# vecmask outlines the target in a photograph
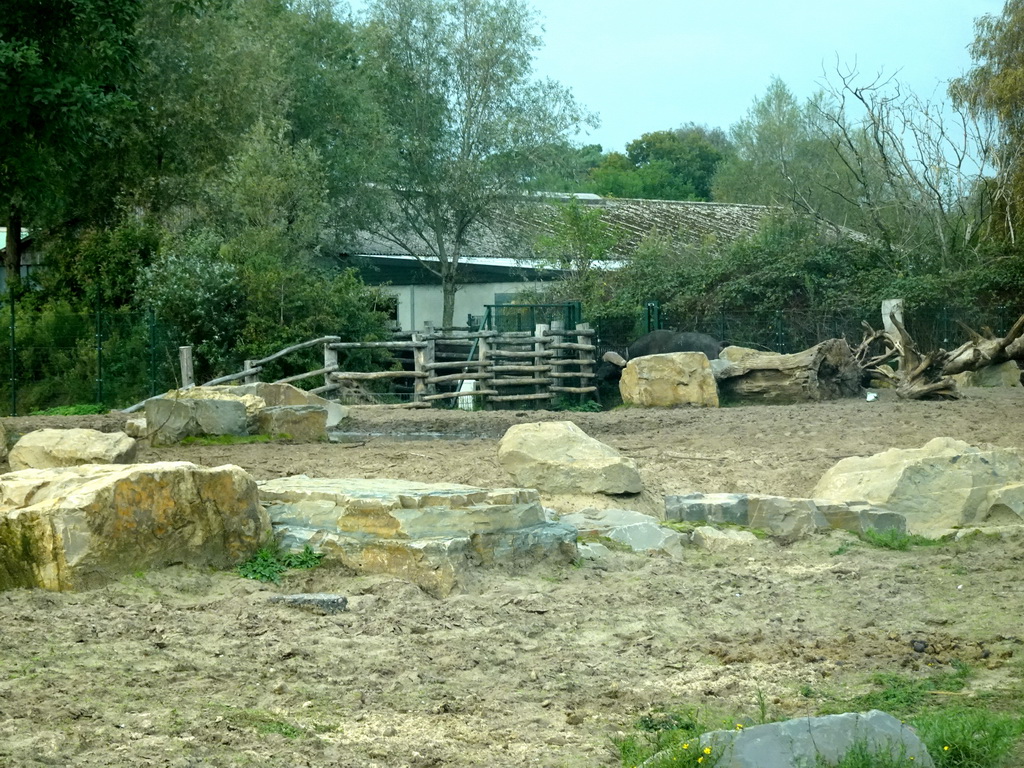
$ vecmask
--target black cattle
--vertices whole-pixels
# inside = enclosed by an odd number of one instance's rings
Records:
[[[630,359],[651,355],[681,352],[703,352],[709,359],[717,359],[725,344],[706,334],[691,332],[681,332],[669,330],[656,330],[641,337],[628,346],[623,353],[612,352],[606,353],[596,371],[597,381],[601,383],[611,383],[619,380],[622,369]]]

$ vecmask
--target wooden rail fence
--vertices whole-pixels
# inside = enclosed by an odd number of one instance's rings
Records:
[[[202,386],[259,381],[259,375],[269,363],[297,351],[321,346],[323,353],[323,368],[281,379],[275,383],[291,383],[322,376],[324,384],[309,391],[322,395],[336,394],[365,382],[390,380],[389,389],[408,400],[390,407],[423,408],[448,400],[464,397],[478,401],[483,407],[515,407],[519,403],[550,401],[561,395],[593,396],[596,391],[594,330],[584,323],[569,331],[556,322],[536,325],[533,331],[516,332],[445,330],[397,334],[392,341],[364,342],[344,342],[337,336],[327,336],[291,346],[260,360],[246,360],[242,371],[208,381]],[[390,369],[369,372],[343,370],[340,353],[370,349],[388,350],[393,354]],[[181,348],[182,385],[191,386],[191,348]]]

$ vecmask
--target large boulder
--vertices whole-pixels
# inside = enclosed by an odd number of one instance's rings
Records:
[[[613,448],[589,436],[573,422],[562,421],[520,424],[510,427],[499,442],[498,461],[519,485],[553,494],[596,493],[615,495],[639,493],[642,489],[641,480],[634,461],[623,457]]]
[[[164,396],[146,401],[145,408],[146,426],[152,446],[171,445],[191,436],[218,435],[244,436],[248,434],[250,419],[245,402],[241,397],[227,396],[219,398],[196,398]]]
[[[106,433],[91,429],[42,429],[24,434],[10,451],[9,462],[12,470],[57,468],[89,464],[127,464],[135,461],[137,450],[136,441],[122,432]]]
[[[0,421],[0,461],[5,461],[8,457],[8,435],[2,421]]]
[[[854,457],[843,459],[826,472],[813,491],[816,498],[843,500],[865,500],[901,514],[906,518],[908,532],[928,536],[941,536],[955,528],[966,526],[1024,524],[1024,454],[1014,449],[979,448],[951,438],[935,438],[919,449],[891,449],[869,457]]]
[[[877,709],[866,713],[850,713],[818,717],[807,717],[735,730],[709,732],[701,736],[700,747],[710,747],[716,768],[793,768],[800,766],[837,765],[853,748],[865,748],[870,754],[885,755],[887,760],[925,768],[933,768],[934,764],[925,746],[913,729],[891,715]]]
[[[270,531],[269,520],[259,504],[255,481],[239,467],[229,465],[210,469],[183,462],[166,462],[150,464],[116,465],[86,465],[60,469],[19,471],[0,476],[0,589],[35,587],[53,590],[75,590],[94,587],[128,574],[178,563],[227,569],[245,560],[267,541]]]
[[[292,406],[318,406],[327,409],[327,428],[334,428],[348,415],[349,409],[336,402],[321,397],[286,383],[255,382],[248,384],[229,386],[203,388],[219,390],[231,395],[242,396],[251,395],[262,399],[267,407]]]
[[[261,482],[260,494],[282,548],[300,552],[306,545],[325,555],[325,562],[335,562],[361,573],[391,573],[407,579],[436,594],[447,594],[471,567],[485,565],[528,565],[547,558],[568,563],[576,558],[576,529],[567,525],[548,522],[535,490],[514,488],[490,490],[455,484],[430,484],[390,479],[329,479],[295,476]]]
[[[327,433],[326,429],[328,414],[327,408],[314,405],[289,405],[268,407],[260,411],[257,416],[257,425],[260,433],[270,435],[287,435],[293,440],[299,442],[322,442],[327,440]]]
[[[707,356],[700,352],[681,352],[677,353],[642,356],[630,360],[622,372],[619,388],[624,403],[648,407],[669,407],[683,405],[718,407],[719,403],[717,384]]]

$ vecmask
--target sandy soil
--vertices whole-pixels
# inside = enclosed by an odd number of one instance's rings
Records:
[[[1023,538],[984,538],[902,552],[874,549],[838,534],[790,544],[770,541],[728,555],[691,551],[683,561],[616,552],[610,561],[513,573],[483,571],[452,596],[440,600],[391,577],[357,577],[329,568],[293,573],[279,587],[262,585],[230,574],[178,568],[134,575],[101,590],[70,595],[21,590],[0,594],[0,766],[563,766],[617,765],[610,739],[650,710],[694,705],[723,718],[781,716],[814,713],[832,697],[867,691],[873,673],[927,674],[963,660],[975,670],[963,701],[982,694],[1024,701]],[[349,442],[331,445],[264,445],[146,449],[139,460],[187,459],[205,465],[237,463],[259,479],[288,475],[397,478],[503,486],[514,484],[496,462],[497,439],[510,424],[566,417],[638,461],[647,490],[635,499],[548,498],[545,504],[562,511],[603,503],[659,514],[664,493],[731,491],[805,495],[835,460],[894,447],[915,447],[938,435],[1024,449],[1024,391],[986,392],[956,403],[844,402],[799,406],[660,411],[619,410],[603,414],[408,412],[355,409],[347,426]],[[351,596],[351,611],[326,617],[267,602],[275,594],[326,590]],[[58,425],[118,429],[121,416],[74,419],[5,419],[9,432]]]

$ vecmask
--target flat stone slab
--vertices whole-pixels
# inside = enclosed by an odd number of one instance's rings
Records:
[[[364,573],[390,573],[407,578],[434,593],[445,594],[454,587],[460,574],[472,567],[484,565],[525,565],[550,558],[569,563],[577,557],[575,527],[547,521],[537,490],[516,488],[486,489],[457,484],[432,484],[390,479],[344,479],[297,476],[261,482],[258,492],[283,550],[300,552],[306,545],[325,555],[325,565],[333,562]]]
[[[665,497],[666,519],[688,522],[703,522],[720,525],[736,525],[764,530],[779,536],[800,537],[830,530],[844,530],[861,535],[870,528],[879,531],[894,529],[905,532],[907,527],[905,517],[901,514],[861,501],[846,502],[829,499],[802,499],[756,494],[694,493]]]
[[[348,601],[347,596],[329,593],[300,593],[298,594],[273,596],[268,600],[273,603],[281,603],[289,606],[301,608],[317,613],[326,614],[332,614],[347,611]]]

